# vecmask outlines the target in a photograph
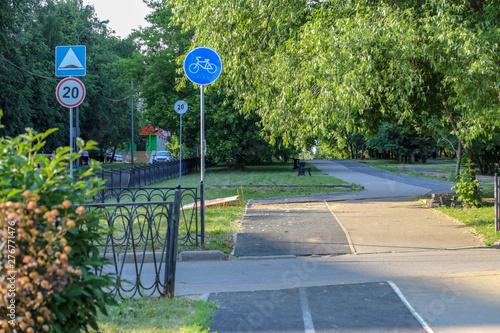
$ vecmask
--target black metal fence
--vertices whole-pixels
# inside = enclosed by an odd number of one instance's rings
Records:
[[[95,175],[105,181],[105,186],[112,188],[138,187],[150,185],[160,181],[178,177],[180,172],[185,175],[190,173],[199,166],[199,158],[182,159],[182,170],[181,170],[179,161],[161,162],[146,164],[140,164],[127,168],[122,168],[110,170],[96,171]]]
[[[94,197],[94,202],[107,203],[131,203],[154,202],[154,201],[165,202],[173,200],[177,189],[175,188],[109,188],[101,191]],[[204,236],[201,232],[202,226],[198,224],[198,188],[181,188],[180,203],[181,207],[189,204],[194,203],[193,209],[181,209],[180,216],[180,225],[179,244],[183,246],[197,246],[204,243]]]
[[[106,224],[110,228],[106,238],[98,243],[102,255],[109,259],[113,265],[104,273],[115,273],[118,278],[118,286],[109,292],[125,299],[141,296],[151,296],[156,295],[174,297],[175,277],[181,201],[181,191],[179,187],[174,192],[172,201],[115,203],[98,203],[86,205],[90,210],[100,213]]]

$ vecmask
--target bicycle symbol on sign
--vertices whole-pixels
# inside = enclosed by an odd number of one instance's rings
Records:
[[[200,57],[196,57],[197,63],[192,63],[189,67],[189,71],[192,73],[196,73],[198,72],[200,68],[205,69],[208,73],[212,74],[216,72],[217,71],[217,67],[215,64],[211,64],[209,59],[199,60],[202,58]]]

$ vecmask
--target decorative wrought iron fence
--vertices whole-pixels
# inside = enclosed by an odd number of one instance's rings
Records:
[[[94,198],[94,202],[109,203],[143,202],[164,201],[173,200],[176,188],[109,188],[99,192]],[[194,209],[181,209],[180,216],[180,227],[179,244],[183,246],[189,245],[193,246],[197,246],[204,243],[203,235],[199,232],[203,229],[199,223],[197,204],[198,200],[198,188],[182,188],[180,196],[181,207],[194,202]]]
[[[109,259],[112,264],[111,272],[118,276],[118,286],[109,292],[125,299],[141,296],[151,296],[156,295],[173,297],[175,289],[175,275],[180,215],[181,193],[180,187],[173,192],[173,201],[160,201],[119,203],[98,203],[86,205],[89,209],[100,214],[109,229],[108,236],[97,244],[103,256]],[[98,274],[104,273],[101,270]],[[110,273],[109,269],[105,273]]]
[[[121,168],[110,170],[96,171],[95,175],[105,181],[105,186],[112,188],[137,187],[150,185],[163,180],[174,178],[179,176],[180,169],[178,160],[167,162],[161,162],[146,164],[141,164],[128,168]],[[195,158],[182,160],[182,176],[190,173],[199,166],[199,159]]]

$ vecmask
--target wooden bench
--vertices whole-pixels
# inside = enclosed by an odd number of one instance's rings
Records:
[[[298,176],[305,176],[305,171],[307,171],[311,177],[311,168],[309,167],[305,167],[306,162],[299,162],[298,169]]]

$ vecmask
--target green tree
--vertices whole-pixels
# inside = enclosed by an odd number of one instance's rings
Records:
[[[264,129],[270,131],[272,136],[282,136],[287,141],[303,145],[310,136],[319,137],[327,134],[328,126],[337,124],[349,130],[353,127],[372,128],[389,116],[414,127],[422,126],[428,118],[434,116],[446,119],[472,161],[471,140],[500,125],[498,101],[500,78],[498,48],[500,36],[499,1],[450,1],[428,0],[422,3],[414,1],[299,1],[287,2],[275,0],[246,2],[209,0],[198,1],[174,0],[176,19],[188,29],[195,29],[194,44],[202,43],[215,49],[222,55],[226,71],[221,83],[238,97],[238,103],[244,112],[257,112],[261,117]]]
[[[172,22],[173,15],[170,7],[158,1],[149,1],[148,5],[155,11],[146,19],[152,24],[135,35],[141,45],[141,53],[121,62],[122,77],[133,78],[140,86],[140,95],[145,104],[144,119],[152,125],[168,130],[174,135],[179,136],[180,118],[173,106],[179,100],[184,100],[188,105],[188,112],[183,115],[183,144],[192,149],[200,145],[200,92],[198,87],[188,82],[181,83],[184,76],[179,58],[190,49],[193,36],[191,29],[183,33],[180,26]],[[261,127],[255,124],[260,120],[259,116],[252,112],[243,117],[234,106],[234,98],[216,86],[207,88],[205,92],[205,136],[207,144],[207,158],[215,163],[222,162],[233,168],[238,168],[245,164],[257,163],[272,160],[273,156],[288,156],[287,150],[270,147],[261,136]]]
[[[69,139],[69,111],[57,102],[54,92],[59,79],[54,77],[55,47],[61,45],[75,45],[80,32],[99,22],[92,6],[84,6],[81,0],[45,1],[28,0],[15,2],[10,11],[17,10],[7,30],[0,32],[5,47],[0,48],[0,107],[5,113],[2,122],[5,126],[1,133],[11,136],[24,132],[24,127],[31,127],[39,131],[43,131],[55,127],[62,129],[47,139],[46,152],[52,152],[56,147],[66,144]],[[81,78],[86,87],[87,93],[85,101],[80,107],[81,136],[86,139],[92,139],[102,144],[115,146],[128,140],[130,131],[130,98],[123,99],[131,94],[129,82],[114,82],[117,77],[112,65],[119,59],[131,56],[135,49],[135,45],[132,40],[118,40],[102,24],[81,34],[80,45],[87,45],[87,75]]]
[[[415,132],[411,132],[407,130],[402,126],[391,123],[384,123],[381,127],[377,135],[371,136],[367,141],[367,145],[368,149],[375,151],[385,157],[397,158],[399,160],[403,160],[407,163],[411,163],[414,156],[425,163],[428,153],[435,147],[435,141],[431,138],[422,136]]]

